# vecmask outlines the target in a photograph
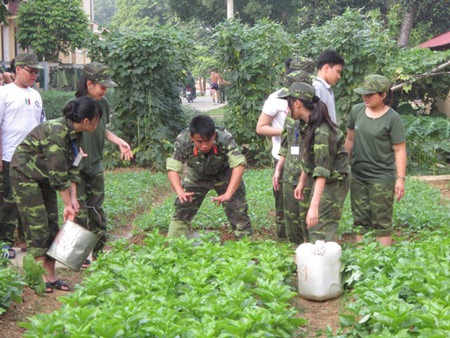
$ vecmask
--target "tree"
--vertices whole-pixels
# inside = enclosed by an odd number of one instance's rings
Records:
[[[67,54],[76,48],[82,47],[84,41],[89,34],[88,23],[87,17],[82,8],[80,0],[36,0],[23,2],[19,8],[17,21],[19,28],[17,39],[20,45],[24,49],[32,49],[39,59],[44,59],[48,61],[57,61],[60,53]]]
[[[170,12],[166,1],[150,0],[115,0],[116,8],[116,12],[112,20],[112,27],[135,28],[148,27],[156,25],[164,25],[170,20]]]
[[[94,21],[101,26],[109,26],[116,11],[116,0],[94,0]]]

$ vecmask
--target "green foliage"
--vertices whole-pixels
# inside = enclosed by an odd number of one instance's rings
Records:
[[[112,19],[111,26],[113,28],[128,28],[132,27],[136,29],[167,24],[171,18],[168,6],[165,1],[147,0],[115,0],[115,13]]]
[[[351,293],[353,301],[347,302],[344,310],[340,317],[342,331],[340,337],[447,337],[450,333],[448,306],[450,299],[450,291],[448,262],[449,258],[448,249],[450,242],[448,235],[448,224],[441,224],[442,228],[430,232],[422,231],[418,241],[402,241],[391,248],[380,248],[376,242],[367,242],[361,247],[355,249],[347,248],[342,257],[346,272],[351,276],[353,288]]]
[[[214,36],[216,55],[221,67],[218,69],[227,69],[225,76],[230,83],[227,89],[228,111],[225,117],[225,124],[232,133],[238,144],[243,145],[248,160],[252,163],[268,162],[268,155],[265,148],[265,138],[257,136],[255,127],[265,100],[270,93],[279,88],[279,84],[275,81],[284,71],[284,61],[292,54],[296,45],[289,36],[279,25],[263,20],[251,27],[234,20],[230,20],[217,26]]]
[[[408,173],[429,173],[434,175],[439,174],[440,169],[446,169],[448,173],[448,164],[450,161],[450,120],[446,118],[435,118],[407,115],[402,117],[405,124],[406,134],[406,140],[408,155]]]
[[[36,0],[23,2],[19,8],[17,16],[17,23],[20,28],[17,33],[17,39],[20,45],[24,49],[31,48],[40,60],[44,59],[47,61],[58,61],[58,57],[59,53],[67,54],[72,51],[83,46],[85,40],[89,33],[87,18],[79,0]]]
[[[26,283],[30,288],[35,290],[38,295],[43,295],[46,289],[44,281],[42,275],[46,273],[45,270],[40,262],[36,262],[33,256],[29,254],[26,254],[23,259],[24,278]]]
[[[21,302],[22,292],[25,282],[16,269],[12,268],[11,264],[8,259],[0,257],[0,315],[7,311],[12,302]]]
[[[115,90],[115,97],[114,118],[112,122],[111,129],[130,143],[136,156],[136,161],[139,165],[148,166],[162,170],[165,166],[165,160],[172,149],[172,141],[181,130],[186,127],[187,122],[181,108],[181,102],[177,89],[177,84],[184,79],[183,71],[187,68],[186,63],[189,48],[188,41],[182,32],[175,28],[158,26],[151,29],[142,30],[137,33],[124,30],[111,33],[105,33],[98,39],[94,41],[91,50],[91,57],[95,60],[108,64],[112,76],[119,85]]]
[[[95,20],[100,26],[105,27],[109,26],[114,15],[116,10],[116,0],[94,0],[94,16]]]
[[[65,306],[51,314],[32,317],[29,323],[21,323],[27,330],[24,337],[48,336],[69,337],[77,336],[120,337],[291,337],[297,326],[305,324],[305,319],[296,317],[296,310],[289,306],[289,300],[297,294],[284,282],[292,267],[292,252],[289,248],[270,241],[262,242],[252,242],[245,240],[237,242],[217,243],[214,238],[199,239],[194,243],[183,238],[171,239],[152,233],[146,238],[143,246],[129,245],[122,241],[115,243],[112,251],[99,259],[91,269],[92,274],[84,280],[84,286],[77,289],[73,294],[59,298]]]
[[[65,105],[69,100],[74,98],[74,92],[50,91],[40,91],[41,96],[43,101],[43,105],[46,115],[47,120],[57,118],[62,116],[63,114],[62,112]]]

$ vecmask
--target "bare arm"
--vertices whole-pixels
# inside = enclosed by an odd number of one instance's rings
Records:
[[[256,128],[256,131],[258,135],[267,136],[281,136],[282,132],[282,128],[278,128],[272,127],[272,122],[274,118],[273,116],[270,116],[262,112],[258,120]]]
[[[131,149],[128,143],[116,135],[108,129],[106,131],[106,139],[110,142],[116,144],[119,148],[121,152],[121,159],[124,160],[130,160],[134,157],[133,156]]]
[[[308,229],[316,226],[319,222],[319,206],[321,197],[324,190],[325,189],[326,179],[325,177],[317,177],[314,186],[314,190],[309,209],[307,215],[306,221]]]
[[[396,162],[397,178],[395,186],[395,194],[398,202],[400,201],[404,195],[405,189],[406,164],[407,162],[406,147],[406,143],[405,142],[394,145],[395,160]]]
[[[344,147],[346,150],[350,160],[352,151],[354,144],[354,138],[355,132],[354,134],[354,129],[347,129],[347,133],[346,138],[344,145]]]
[[[215,202],[220,205],[221,203],[229,201],[238,188],[240,186],[245,169],[245,165],[240,165],[232,169],[232,172],[229,184],[225,193],[212,199],[213,202]]]
[[[68,189],[60,190],[59,192],[64,205],[63,216],[63,222],[66,222],[66,220],[70,220],[73,221],[75,217],[76,213],[72,206],[72,201],[70,193],[70,188],[66,188]]]
[[[279,190],[279,184],[283,170],[285,161],[285,157],[284,156],[280,156],[279,160],[275,169],[272,181],[273,181],[273,187],[275,190]]]

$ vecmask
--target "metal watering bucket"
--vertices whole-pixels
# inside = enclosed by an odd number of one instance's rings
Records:
[[[92,232],[69,220],[67,220],[62,226],[49,249],[47,254],[73,270],[80,271],[81,266],[95,246],[99,238]]]

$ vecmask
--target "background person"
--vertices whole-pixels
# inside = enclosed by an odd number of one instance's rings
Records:
[[[316,95],[320,98],[321,101],[325,103],[332,121],[338,124],[338,120],[335,105],[335,100],[334,93],[331,87],[335,85],[339,80],[345,64],[344,58],[340,54],[333,50],[326,50],[319,55],[317,62],[317,73],[312,84],[316,91]]]
[[[264,103],[262,111],[257,122],[256,131],[258,135],[271,137],[272,143],[272,161],[276,169],[280,157],[279,152],[281,144],[281,136],[284,123],[288,114],[288,108],[287,101],[278,97],[283,88],[281,88],[270,94]],[[306,58],[297,58],[293,60],[290,58],[285,61],[286,70],[282,85],[286,87],[295,82],[304,81],[311,81],[309,74],[314,70],[314,62]],[[285,213],[283,185],[283,166],[279,166],[281,171],[278,174],[276,187],[273,191],[275,202],[275,219],[277,227],[277,238],[286,238],[285,221]],[[288,214],[289,221],[294,221],[296,212],[292,211],[293,207],[287,209],[292,213],[292,217]],[[296,184],[300,173],[299,167],[295,174]],[[292,186],[291,193],[292,197],[294,188]]]
[[[81,133],[94,131],[102,114],[101,108],[97,102],[89,98],[82,98],[69,102],[63,109],[64,117],[47,121],[34,128],[17,147],[12,158],[10,169],[11,184],[23,224],[26,231],[29,252],[37,262],[42,262],[45,272],[44,279],[47,294],[56,289],[70,292],[70,287],[56,277],[55,268],[55,260],[46,254],[59,230],[58,221],[57,190],[64,204],[63,220],[74,220],[75,216],[79,209],[79,205],[76,198],[76,184],[79,180],[78,170],[76,166],[81,156],[79,149]]]
[[[32,88],[38,76],[40,67],[37,55],[29,53],[18,54],[15,60],[15,66],[16,75],[14,81],[0,88],[0,131],[1,135],[0,144],[1,161],[0,162],[1,177],[0,188],[0,241],[7,244],[3,247],[8,250],[8,254],[9,258],[15,258],[16,254],[13,248],[14,242],[14,234],[17,225],[18,227],[20,246],[24,251],[26,247],[25,236],[19,216],[16,205],[13,200],[9,175],[11,159],[17,146],[34,127],[45,121],[45,114],[42,105],[42,99],[38,91]]]
[[[357,241],[361,242],[364,234],[374,230],[377,241],[384,246],[392,245],[392,223],[394,195],[399,202],[404,195],[407,157],[406,152],[405,130],[400,115],[389,106],[392,98],[391,84],[388,78],[374,73],[365,77],[364,82],[353,91],[363,96],[364,103],[354,105],[349,115],[347,125],[346,149],[351,156],[351,170],[352,174],[351,187],[351,203],[354,225],[360,232],[357,236]]]
[[[175,202],[175,210],[169,228],[168,237],[177,237],[189,234],[191,221],[195,216],[209,190],[214,189],[218,196],[213,198],[212,201],[223,206],[236,238],[253,235],[249,215],[244,182],[242,180],[246,164],[246,158],[240,151],[231,134],[225,130],[216,128],[213,119],[206,115],[198,115],[191,120],[189,127],[178,135],[174,144],[175,149],[172,157],[167,159],[166,167],[172,188],[177,195]],[[184,163],[187,167],[185,177],[182,182],[180,175],[183,171]]]
[[[106,243],[107,216],[103,208],[103,203],[105,198],[104,185],[104,176],[103,153],[104,145],[106,140],[117,145],[120,150],[122,160],[131,160],[133,155],[129,144],[109,130],[106,125],[109,123],[110,108],[105,96],[107,89],[118,85],[110,78],[108,67],[98,62],[93,62],[84,66],[82,75],[78,89],[75,95],[78,98],[86,96],[97,100],[101,107],[103,112],[98,128],[92,133],[84,133],[81,143],[81,148],[89,155],[82,160],[79,167],[80,175],[80,180],[77,191],[80,207],[80,211],[75,220],[75,222],[95,233],[100,238],[93,250],[92,256],[95,260]],[[86,267],[91,263],[87,260],[83,267]]]

